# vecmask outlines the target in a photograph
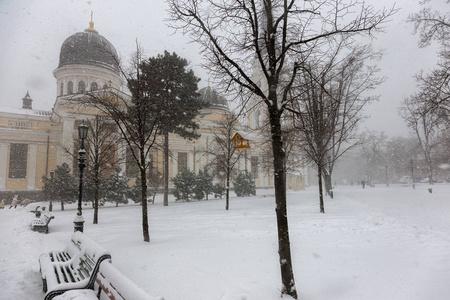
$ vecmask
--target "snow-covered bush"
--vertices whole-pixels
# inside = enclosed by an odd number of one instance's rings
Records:
[[[44,185],[43,190],[46,196],[50,199],[61,200],[61,210],[64,210],[64,202],[71,202],[75,200],[78,194],[77,190],[77,186],[78,180],[71,174],[69,166],[65,162],[61,165],[56,167],[53,176],[47,177],[44,176],[43,179]]]
[[[208,199],[209,193],[210,195],[213,191],[213,178],[205,169],[204,171],[200,170],[198,174],[196,175],[195,182],[194,195],[195,199],[199,199],[200,200],[204,198]]]
[[[128,182],[128,177],[121,175],[119,171],[117,171],[107,179],[104,184],[105,196],[106,201],[115,202],[117,207],[119,203],[127,203],[127,197],[124,197],[124,195],[127,195],[129,191]]]
[[[183,171],[179,173],[174,177],[172,178],[175,188],[173,192],[173,193],[177,200],[184,200],[189,201],[192,197],[193,196],[196,183],[196,176],[194,172],[187,170],[183,170]]]
[[[254,180],[250,173],[246,172],[242,172],[233,180],[234,190],[235,192],[238,197],[245,196],[256,195],[256,189]]]
[[[225,191],[225,187],[221,184],[220,183],[216,183],[213,187],[213,189],[214,197],[217,198],[217,197],[222,198],[223,195]]]

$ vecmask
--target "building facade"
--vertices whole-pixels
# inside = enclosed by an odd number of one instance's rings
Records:
[[[56,166],[66,163],[72,168],[76,167],[76,160],[73,155],[77,150],[77,127],[80,121],[94,118],[99,112],[90,107],[82,107],[73,101],[74,96],[90,91],[108,88],[123,90],[123,83],[119,71],[117,53],[113,45],[95,30],[92,20],[85,31],[73,34],[64,41],[61,48],[58,66],[53,73],[56,80],[56,98],[52,109],[48,111],[33,110],[33,100],[28,92],[16,108],[0,108],[0,191],[28,191],[43,189],[43,176],[50,176]],[[169,163],[169,178],[174,176],[185,168],[196,172],[210,166],[212,160],[210,146],[214,139],[215,129],[218,122],[230,113],[226,99],[217,94],[211,87],[200,89],[200,94],[210,105],[206,108],[201,110],[197,118],[200,139],[189,141],[171,133],[169,139],[170,158]],[[246,170],[254,175],[256,187],[273,187],[271,169],[263,167],[265,158],[262,142],[255,134],[254,138],[250,138],[250,147],[238,162],[237,170]],[[123,173],[127,173],[126,144],[120,143],[116,148],[117,156],[123,156],[118,166]],[[161,175],[163,167],[163,156],[161,151],[153,151],[151,157],[154,166]],[[299,189],[303,187],[303,176],[297,175],[287,179],[292,189]],[[245,135],[252,136],[246,132],[246,126],[238,128]],[[250,122],[256,123],[253,113]],[[134,174],[125,174],[132,178]]]

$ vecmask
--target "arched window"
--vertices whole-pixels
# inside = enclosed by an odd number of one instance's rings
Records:
[[[64,94],[64,85],[62,81],[60,84],[60,96],[63,96]]]
[[[90,88],[91,91],[96,91],[98,88],[98,86],[96,82],[92,82]]]
[[[84,81],[79,81],[78,86],[78,93],[84,93],[86,89],[86,86]]]
[[[71,81],[69,81],[67,87],[67,94],[73,94],[73,82]]]

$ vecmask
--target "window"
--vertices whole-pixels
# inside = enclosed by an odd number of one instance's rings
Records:
[[[252,174],[254,178],[258,177],[258,157],[256,156],[252,156],[251,159],[251,174]]]
[[[69,81],[67,87],[67,94],[73,94],[73,82],[71,81]]]
[[[80,81],[78,84],[78,93],[84,93],[86,89],[86,86],[84,81]]]
[[[63,96],[64,94],[64,86],[63,82],[61,82],[60,87],[60,96]]]
[[[177,158],[178,164],[178,173],[181,173],[182,171],[187,170],[187,153],[185,152],[178,152],[178,160]]]
[[[98,86],[96,82],[92,82],[90,88],[91,91],[96,91],[98,88]]]
[[[21,179],[26,178],[27,160],[28,148],[28,144],[11,144],[10,147],[9,173],[9,178]]]

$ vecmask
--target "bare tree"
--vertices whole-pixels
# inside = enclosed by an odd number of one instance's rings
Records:
[[[409,22],[414,23],[416,34],[419,34],[419,45],[422,47],[428,46],[433,41],[438,42],[441,46],[438,65],[434,70],[427,74],[422,72],[417,75],[417,81],[420,92],[414,97],[416,102],[420,101],[422,106],[422,110],[429,110],[443,118],[448,122],[450,111],[450,90],[449,86],[450,80],[450,52],[449,48],[450,26],[450,10],[445,11],[442,7],[434,6],[435,1],[422,1],[423,8],[418,12],[409,16]],[[450,4],[450,0],[446,0],[446,5]]]
[[[363,173],[361,174],[365,183],[363,186],[366,184],[373,185],[375,179],[380,179],[382,176],[379,174],[382,172],[382,168],[386,165],[386,157],[384,156],[386,147],[387,137],[383,132],[366,132],[360,135],[360,153],[362,160]]]
[[[438,8],[433,8],[430,3],[434,1],[425,0],[420,3],[424,6],[420,11],[409,16],[408,21],[414,24],[416,33],[419,34],[419,45],[422,47],[427,46],[433,41],[437,41],[446,47],[450,36],[450,15]],[[450,1],[446,0],[447,3],[450,3]]]
[[[431,110],[423,106],[420,94],[417,94],[406,99],[405,98],[404,104],[401,109],[401,114],[410,129],[412,129],[416,136],[424,156],[427,167],[429,184],[433,185],[433,158],[432,156],[434,147],[438,144],[437,135],[439,130],[439,126],[441,122],[440,118]],[[431,187],[428,191],[432,192]]]
[[[226,202],[225,209],[229,211],[229,194],[231,177],[235,167],[241,158],[243,153],[237,149],[233,143],[233,135],[237,132],[238,118],[235,114],[230,113],[225,115],[223,119],[216,122],[213,131],[214,138],[212,145],[208,148],[206,153],[212,157],[211,164],[215,166],[216,171],[225,174]]]
[[[286,172],[292,172],[296,173],[309,162],[305,156],[304,149],[302,149],[302,145],[298,142],[299,137],[299,133],[292,120],[291,116],[284,114],[282,121],[282,133],[283,149],[285,153],[285,168]],[[257,130],[257,131],[262,140],[261,148],[263,149],[262,154],[264,157],[260,164],[262,169],[263,169],[269,174],[273,174],[273,154],[271,144],[270,124],[266,123]]]
[[[95,115],[93,118],[86,120],[89,127],[88,134],[85,141],[86,155],[87,156],[86,163],[87,170],[86,175],[87,184],[84,190],[87,198],[92,197],[92,205],[94,209],[93,224],[98,224],[98,213],[99,199],[102,193],[101,188],[101,182],[114,172],[114,169],[122,162],[123,156],[120,150],[117,146],[122,139],[119,131],[112,120],[106,116]],[[73,169],[73,173],[77,174],[78,170],[75,164],[78,159],[78,142],[76,142],[73,148],[63,147],[64,151],[73,158],[74,162]],[[77,97],[70,98],[75,101]],[[88,95],[94,92],[87,92]],[[85,101],[81,100],[82,105]]]
[[[440,60],[437,67],[427,75],[422,72],[417,75],[417,81],[419,88],[419,92],[405,100],[401,112],[402,116],[405,120],[410,128],[415,132],[426,161],[428,172],[429,183],[432,184],[433,180],[433,164],[432,153],[442,129],[448,128],[449,124],[450,108],[450,54],[448,41],[450,36],[450,17],[449,13],[437,8],[433,8],[431,1],[422,1],[424,7],[417,13],[410,15],[409,21],[413,23],[416,31],[419,35],[419,45],[422,47],[428,46],[433,41],[437,41],[442,47],[439,56]],[[431,187],[428,191],[432,192]],[[447,5],[450,1],[447,0]]]
[[[86,139],[87,159],[88,172],[91,176],[94,184],[94,198],[93,205],[94,209],[93,224],[98,224],[98,212],[101,180],[105,180],[107,176],[114,172],[114,170],[122,160],[123,155],[120,155],[119,150],[117,146],[122,139],[120,133],[112,120],[104,116],[96,115],[94,119],[88,121],[89,128],[88,135]]]
[[[327,95],[325,86],[328,80],[328,71],[315,73],[314,69],[320,69],[319,64],[314,64],[314,68],[311,64],[304,62],[299,73],[300,77],[298,86],[299,90],[291,89],[291,95],[294,100],[289,108],[293,116],[294,125],[299,131],[299,141],[307,156],[317,167],[319,194],[320,212],[325,213],[324,207],[322,183],[323,170],[327,154],[330,150],[329,144],[334,133],[334,120],[338,104]],[[330,70],[330,66],[325,66],[325,70]]]
[[[324,207],[322,183],[324,177],[328,194],[332,197],[331,184],[331,176],[335,162],[340,156],[357,143],[354,134],[358,124],[362,117],[362,110],[373,98],[364,94],[374,88],[380,81],[375,77],[376,69],[366,65],[366,61],[372,58],[373,54],[368,47],[350,47],[345,39],[338,42],[334,50],[318,57],[311,55],[306,59],[299,71],[298,77],[291,92],[293,102],[287,109],[292,113],[295,126],[299,129],[299,140],[308,158],[316,165],[318,173],[320,212],[325,213]]]
[[[419,89],[417,96],[415,97],[415,101],[418,101],[423,108],[431,113],[434,113],[444,121],[448,121],[450,114],[450,52],[445,54],[447,56],[443,57],[437,67],[429,73],[420,72],[416,77],[417,84]]]
[[[365,107],[378,97],[367,94],[382,82],[382,78],[377,76],[378,68],[370,64],[373,60],[377,60],[380,56],[380,53],[375,53],[367,46],[351,46],[347,45],[344,49],[350,51],[335,67],[336,70],[332,72],[331,82],[326,86],[328,95],[336,104],[330,107],[338,110],[334,113],[328,113],[327,118],[333,118],[330,129],[332,133],[330,141],[330,146],[326,154],[324,166],[324,178],[325,188],[328,194],[333,198],[332,183],[332,174],[336,161],[347,151],[358,144],[358,139],[355,135],[357,127],[364,116],[362,112]]]
[[[286,203],[286,175],[281,126],[282,116],[290,100],[288,96],[301,62],[297,54],[322,43],[333,36],[363,33],[370,33],[377,30],[380,26],[393,11],[384,9],[379,11],[357,0],[343,1],[324,0],[319,1],[273,0],[256,1],[252,0],[168,0],[172,20],[171,25],[189,34],[202,48],[202,53],[208,67],[222,85],[242,94],[250,94],[259,99],[269,115],[274,162],[274,177],[279,253],[282,284],[282,293],[297,298],[297,292],[292,267]],[[259,72],[261,76],[254,77],[254,72]]]
[[[136,53],[132,59],[131,65],[128,71],[120,68],[122,75],[126,81],[128,88],[131,93],[131,97],[119,91],[110,88],[106,90],[94,93],[90,93],[85,103],[95,107],[111,118],[120,131],[137,166],[140,174],[143,237],[145,242],[150,242],[148,223],[147,198],[147,171],[151,162],[149,158],[150,151],[157,146],[156,140],[162,122],[160,110],[161,106],[157,102],[163,101],[162,96],[158,94],[150,82],[143,79],[141,67],[144,59],[141,51],[138,45]]]

